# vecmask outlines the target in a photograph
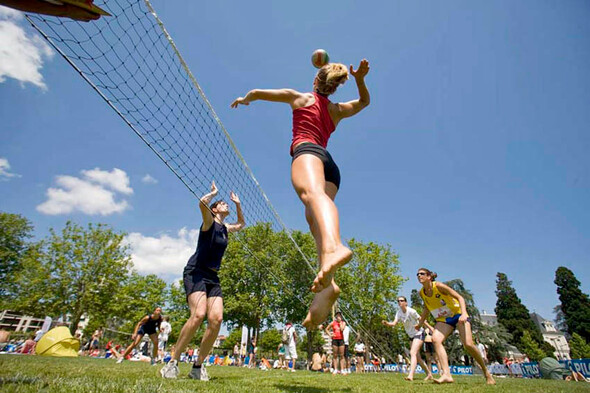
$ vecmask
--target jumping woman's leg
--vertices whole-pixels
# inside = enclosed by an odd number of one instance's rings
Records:
[[[177,341],[173,355],[173,360],[179,361],[181,355],[193,337],[198,328],[199,328],[205,317],[207,312],[207,303],[206,292],[202,291],[192,292],[188,297],[188,302],[191,315],[182,328]]]
[[[219,296],[215,296],[207,299],[207,328],[200,345],[198,358],[195,363],[197,365],[201,365],[204,360],[209,354],[218,335],[223,318],[223,298]]]
[[[434,380],[437,383],[450,383],[454,382],[451,376],[449,367],[447,354],[443,344],[447,336],[453,332],[454,328],[447,324],[441,322],[437,322],[432,337],[433,342],[435,350],[438,355],[441,367],[443,371],[442,375],[438,379]]]
[[[326,186],[323,163],[318,157],[310,154],[302,154],[293,161],[292,168],[292,183],[298,195],[317,226],[316,243],[320,248],[320,269],[312,287],[313,292],[319,292],[330,284],[333,275],[337,268],[348,262],[352,256],[352,252],[342,244],[340,239],[338,213],[336,206],[326,192]]]
[[[473,342],[471,327],[471,323],[467,321],[468,322],[462,323],[458,323],[457,328],[459,332],[460,338],[466,351],[478,364],[482,370],[486,379],[487,384],[495,384],[495,381],[487,368],[479,351]]]
[[[340,289],[333,279],[332,280],[329,286],[320,292],[315,294],[308,313],[302,325],[307,329],[314,329],[326,319],[333,305],[339,296],[340,292]]]

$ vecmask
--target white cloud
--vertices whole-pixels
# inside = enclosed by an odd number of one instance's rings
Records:
[[[92,170],[82,170],[82,178],[63,175],[56,177],[57,188],[48,188],[47,193],[48,200],[37,206],[39,212],[50,215],[67,214],[78,211],[90,215],[109,215],[115,213],[120,213],[131,207],[126,200],[116,200],[116,192],[128,195],[134,191],[129,187],[129,179],[125,172],[116,168],[109,172],[96,168]]]
[[[185,228],[181,228],[175,236],[163,234],[158,237],[145,236],[140,233],[130,233],[124,240],[125,244],[129,245],[134,266],[140,274],[149,274],[166,275],[177,280],[178,276],[182,271],[190,256],[194,253],[199,233],[198,229],[189,230]]]
[[[152,175],[146,174],[142,179],[141,181],[146,184],[157,184],[158,182],[159,181],[151,176]]]
[[[0,157],[0,181],[7,180],[10,178],[15,177],[21,177],[20,175],[13,173],[9,171],[11,167],[7,159],[3,158]]]
[[[51,59],[54,53],[48,44],[38,35],[29,36],[20,24],[23,19],[23,13],[12,9],[0,6],[0,54],[0,83],[4,82],[8,76],[24,83],[31,83],[43,89],[47,88],[44,82],[41,72],[44,59]]]
[[[84,177],[91,181],[99,184],[118,192],[128,195],[133,193],[133,191],[129,186],[129,178],[123,170],[115,168],[110,172],[100,170],[98,167],[92,170],[83,170],[82,173]]]

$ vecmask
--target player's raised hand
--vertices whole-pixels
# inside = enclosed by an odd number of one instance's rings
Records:
[[[369,63],[366,59],[362,59],[360,63],[358,69],[354,70],[352,65],[350,65],[350,74],[356,79],[363,79],[368,73],[370,69],[369,64]]]

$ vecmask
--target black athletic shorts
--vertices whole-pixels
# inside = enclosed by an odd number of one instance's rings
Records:
[[[309,142],[305,142],[300,144],[293,149],[293,161],[302,154],[311,154],[319,158],[322,162],[324,166],[324,174],[325,180],[334,184],[339,190],[341,179],[340,172],[338,167],[327,150],[320,146]]]
[[[137,333],[139,335],[148,335],[156,334],[155,325],[151,330],[149,327],[145,329],[144,330],[144,326],[141,326]]]
[[[191,294],[195,292],[205,292],[207,298],[212,297],[223,297],[221,288],[220,283],[206,278],[197,271],[190,274],[184,274],[183,280],[185,291],[187,298]]]
[[[342,339],[332,339],[332,346],[338,346],[336,347],[344,346],[344,340]]]

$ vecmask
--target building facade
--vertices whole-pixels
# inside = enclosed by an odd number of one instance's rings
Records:
[[[557,330],[552,321],[547,320],[538,314],[536,313],[531,313],[531,317],[540,330],[545,341],[552,345],[555,349],[554,355],[559,360],[567,360],[571,359],[570,354],[570,348],[564,333]]]

